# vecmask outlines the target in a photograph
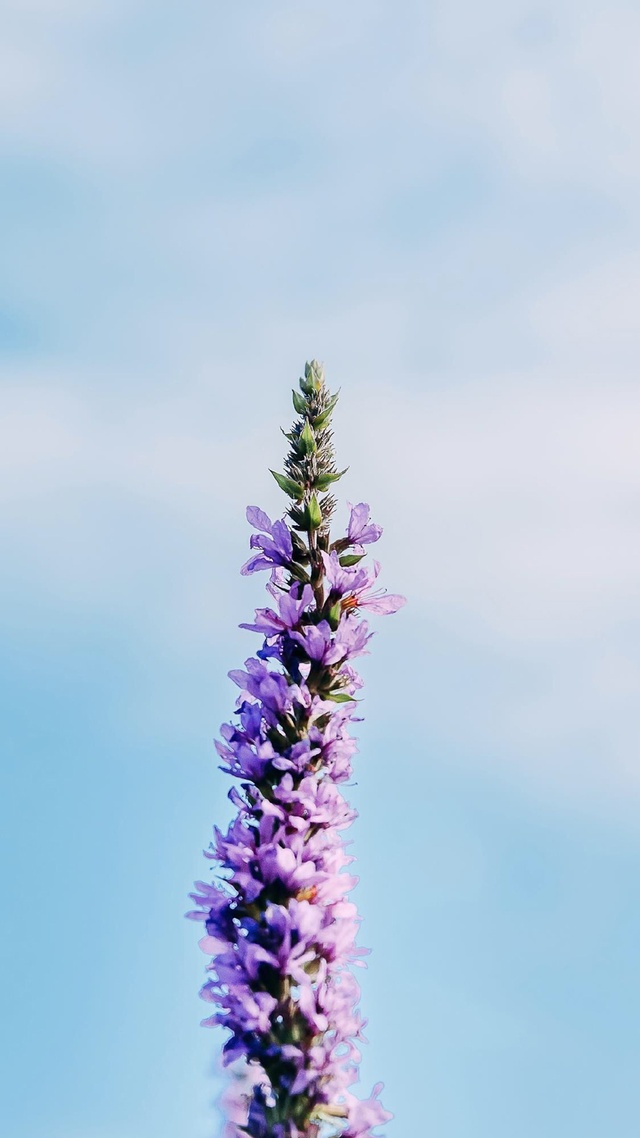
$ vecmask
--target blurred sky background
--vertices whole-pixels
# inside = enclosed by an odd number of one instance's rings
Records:
[[[335,424],[345,499],[367,500],[383,526],[384,583],[411,600],[398,616],[376,621],[354,798],[364,944],[374,947],[362,993],[370,1040],[363,1066],[363,1091],[384,1078],[389,1138],[636,1138],[640,1105],[640,766],[640,458],[639,7],[631,2],[248,0],[233,4],[123,0],[4,0],[0,41],[1,630],[3,797],[3,1055],[0,1121],[2,1138],[218,1138],[216,1035],[197,1026],[206,1009],[196,996],[205,963],[183,910],[213,824],[231,815],[211,742],[236,697],[227,675],[257,644],[239,625],[260,601],[262,581],[237,576],[247,548],[246,502],[277,512],[283,503],[266,469],[281,462],[292,387],[308,357],[323,359],[331,385],[343,388]]]

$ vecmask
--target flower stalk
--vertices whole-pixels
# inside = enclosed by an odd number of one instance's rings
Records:
[[[221,866],[221,881],[196,883],[195,910],[187,915],[206,924],[200,946],[211,959],[201,996],[218,1008],[204,1023],[223,1025],[230,1033],[224,1048],[224,1062],[243,1064],[249,1089],[227,1125],[228,1138],[372,1138],[373,1129],[391,1117],[378,1101],[379,1085],[368,1100],[359,1100],[350,1089],[357,1076],[363,1021],[358,1008],[359,990],[351,968],[366,952],[355,944],[360,919],[349,895],[357,880],[345,872],[351,861],[341,834],[356,817],[339,788],[349,778],[356,745],[349,731],[361,682],[350,661],[366,652],[371,635],[361,612],[393,613],[405,599],[374,588],[380,565],[362,566],[366,545],[378,540],[382,530],[371,522],[365,502],[351,508],[347,534],[332,541],[330,527],[336,504],[331,489],[344,472],[336,469],[330,420],[339,395],[329,393],[320,364],[311,362],[292,398],[297,417],[286,436],[290,444],[283,472],[271,472],[288,499],[287,518],[273,521],[258,507],[248,507],[247,518],[253,529],[251,555],[240,572],[271,571],[267,588],[273,605],[256,610],[254,623],[240,625],[263,636],[262,647],[229,677],[240,687],[235,724],[223,724],[217,749],[227,773],[239,781],[228,794],[238,812],[225,835],[215,828],[215,840],[204,854]]]

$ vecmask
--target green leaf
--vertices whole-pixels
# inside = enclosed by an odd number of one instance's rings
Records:
[[[315,488],[321,491],[326,490],[329,486],[340,479],[346,472],[348,468],[345,469],[339,472],[319,474],[315,481]]]
[[[358,563],[365,556],[364,552],[363,554],[345,554],[339,557],[339,564],[343,567],[349,567]]]
[[[304,427],[299,436],[299,444],[304,454],[309,454],[315,452],[317,448],[316,439],[308,419],[306,419]]]
[[[307,405],[303,396],[294,390],[292,390],[292,396],[294,408],[297,413],[301,415],[305,414]]]
[[[290,497],[296,500],[301,500],[304,494],[304,487],[286,476],[273,470],[269,470],[282,490]]]
[[[319,528],[322,524],[323,518],[322,512],[316,495],[314,494],[307,504],[307,512],[309,523],[309,528],[314,530]]]
[[[353,702],[357,701],[351,696],[345,693],[332,692],[327,695],[326,698],[334,702],[338,703]]]

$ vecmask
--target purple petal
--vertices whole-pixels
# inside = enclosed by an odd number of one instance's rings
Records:
[[[228,672],[228,677],[238,686],[242,689],[245,690],[249,681],[249,677],[247,673],[238,669]]]
[[[273,524],[272,531],[275,547],[287,560],[291,559],[293,551],[291,533],[284,521],[278,520]]]
[[[242,566],[240,571],[242,575],[246,576],[263,569],[267,569],[272,567],[272,562],[263,555],[261,554],[252,557]]]
[[[386,594],[381,596],[362,601],[360,607],[365,608],[375,614],[382,615],[391,614],[396,612],[408,602],[405,596],[393,594]]]
[[[270,519],[266,513],[256,506],[248,506],[246,509],[246,518],[250,525],[261,532],[271,534],[272,530],[272,524]]]

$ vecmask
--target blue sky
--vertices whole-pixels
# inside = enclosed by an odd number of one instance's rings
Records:
[[[253,639],[236,628],[259,601],[259,584],[237,576],[247,549],[246,502],[279,510],[267,467],[279,464],[291,388],[307,358],[320,357],[342,395],[335,429],[347,499],[369,501],[385,532],[380,552],[388,587],[408,594],[410,606],[381,626],[364,669],[368,689],[354,797],[364,942],[374,949],[362,988],[370,1041],[362,1068],[365,1088],[384,1078],[390,1138],[436,1133],[441,1138],[597,1138],[637,1133],[640,1040],[639,921],[640,468],[638,131],[638,6],[624,3],[412,2],[185,4],[8,0],[0,46],[0,256],[2,748],[5,769],[3,978],[7,1050],[1,1076],[1,1133],[15,1138],[217,1138],[215,1036],[199,1028],[202,958],[182,911],[212,825],[229,815],[211,740],[236,698],[225,673],[248,656]]]

